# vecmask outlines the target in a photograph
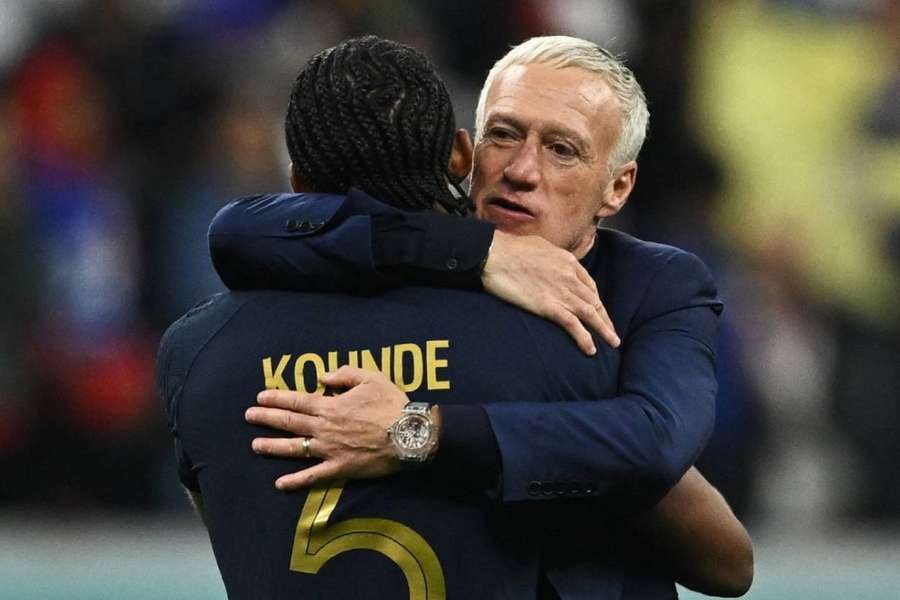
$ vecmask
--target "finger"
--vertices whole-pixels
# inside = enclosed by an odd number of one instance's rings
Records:
[[[245,411],[245,420],[252,424],[265,426],[299,435],[314,435],[314,429],[320,418],[291,411],[275,408],[251,407]]]
[[[611,318],[602,302],[600,302],[599,306],[595,308],[598,315],[603,324],[603,330],[597,330],[603,339],[614,348],[618,348],[621,344],[621,340],[616,331]]]
[[[275,483],[276,488],[283,491],[291,491],[311,486],[323,480],[339,478],[341,471],[339,464],[332,461],[326,461],[297,472],[282,476],[277,479]]]
[[[572,285],[570,291],[586,302],[594,306],[600,303],[600,299],[596,284],[582,265],[576,263],[575,268],[575,280]]]
[[[561,327],[571,336],[581,350],[587,355],[592,356],[596,353],[596,348],[591,335],[576,315],[567,308],[560,305],[555,309],[549,312],[546,317]]]
[[[312,457],[321,458],[320,454],[316,454],[318,448],[321,448],[321,444],[315,443],[315,439],[307,437],[289,438],[264,438],[262,437],[253,439],[251,446],[252,450],[257,454],[287,458],[308,458]],[[309,439],[309,454],[305,453],[303,439]]]
[[[598,307],[582,303],[574,311],[580,320],[587,326],[597,332],[606,343],[615,348],[620,345],[620,341],[616,333],[613,325],[601,302]]]
[[[594,307],[601,303],[599,297],[593,289],[584,284],[581,280],[572,278],[562,284],[568,286],[564,293],[579,301]]]
[[[580,281],[590,289],[598,301],[599,299],[599,293],[594,279],[584,267],[578,262],[576,270],[576,274]]]
[[[579,263],[576,270],[579,282],[572,290],[576,303],[572,310],[585,324],[598,333],[605,342],[615,349],[621,343],[614,326],[597,292],[596,284],[584,268]],[[580,304],[579,300],[587,304]]]
[[[273,390],[263,390],[257,396],[257,403],[263,406],[283,409],[306,414],[318,414],[318,408],[324,397],[322,394],[305,394],[293,391]]]
[[[333,372],[327,373],[320,378],[322,382],[331,387],[335,387],[352,388],[372,378],[373,372],[356,367],[345,365]]]

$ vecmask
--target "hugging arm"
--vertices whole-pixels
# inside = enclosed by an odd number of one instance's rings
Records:
[[[213,264],[225,284],[232,289],[276,289],[350,291],[395,285],[399,283],[461,288],[484,288],[495,296],[556,323],[568,332],[585,353],[592,354],[596,349],[588,328],[594,330],[609,344],[617,347],[619,340],[592,279],[571,254],[537,237],[520,238],[498,232],[491,223],[431,212],[403,212],[381,203],[354,188],[345,196],[321,194],[283,194],[248,197],[228,204],[215,216],[208,233]]]
[[[624,518],[620,530],[623,545],[632,549],[635,560],[666,570],[681,584],[704,594],[719,596],[740,596],[749,589],[753,573],[753,558],[751,542],[744,528],[731,511],[724,498],[692,467],[654,507],[635,513],[631,509]],[[301,486],[310,485],[309,475],[347,466],[345,449],[359,442],[357,436],[321,442],[329,437],[324,431],[302,431],[314,435],[319,440],[316,455],[324,460],[314,466],[279,478],[279,487],[286,489],[293,485]],[[336,374],[328,376],[330,382],[353,384],[351,379],[337,381],[341,377],[359,377],[355,387],[344,393],[352,395],[363,385],[373,386],[367,396],[386,394],[396,387],[379,374],[345,367]],[[291,392],[269,391],[262,394],[265,406],[296,410],[304,409],[303,404],[317,400]],[[260,452],[257,442],[274,444],[264,453],[287,457],[298,456],[290,449],[294,440],[282,438],[259,438],[253,448]],[[292,419],[284,419],[293,415],[273,413],[264,420],[252,419],[255,423],[279,428]],[[476,483],[459,476],[464,472],[474,475],[467,467],[457,465],[460,473],[453,481],[462,485]],[[370,477],[374,474],[348,470],[341,475],[355,477]],[[353,465],[349,468],[371,468],[371,464]],[[372,452],[372,444],[367,444],[366,452]]]
[[[586,398],[573,402],[527,402],[484,405],[502,457],[501,490],[503,501],[547,501],[570,494],[564,486],[563,473],[589,487],[597,495],[616,492],[628,505],[650,505],[672,487],[693,463],[713,430],[716,387],[714,349],[718,325],[716,292],[710,276],[698,258],[683,252],[674,252],[651,278],[622,344],[618,392],[614,398]]]
[[[622,354],[619,394],[613,399],[588,398],[566,403],[521,402],[470,407],[467,421],[488,419],[494,438],[482,441],[499,449],[500,472],[495,474],[502,501],[544,501],[568,495],[563,476],[583,482],[577,494],[603,495],[612,490],[622,490],[656,500],[680,479],[705,443],[713,424],[716,387],[714,349],[718,323],[716,289],[702,262],[687,253],[672,251],[666,259],[653,262],[654,274],[633,300],[639,305],[631,320]],[[215,258],[225,246],[231,255],[251,255],[242,264],[263,266],[255,271],[265,273],[274,268],[297,287],[328,278],[326,266],[333,263],[330,276],[343,278],[348,264],[363,273],[380,272],[375,265],[372,218],[400,219],[394,242],[382,244],[393,247],[394,263],[418,263],[417,271],[435,279],[452,266],[468,270],[474,262],[461,231],[467,227],[484,244],[483,223],[443,215],[457,233],[444,236],[445,226],[422,225],[438,214],[402,213],[357,192],[325,209],[315,203],[322,197],[290,194],[247,207],[231,205],[218,214],[209,231],[215,265],[227,283],[230,261]],[[284,235],[282,223],[313,223],[315,230]],[[450,462],[467,465],[479,459],[463,455],[468,445],[448,443],[443,448],[456,448],[462,452]],[[461,427],[445,429],[444,436],[461,436],[466,423],[450,418]],[[417,223],[429,233],[417,237],[405,230]],[[265,249],[254,254],[246,249],[256,243]],[[408,247],[400,242],[408,237],[419,240]],[[454,260],[440,261],[443,252],[450,252]],[[543,493],[561,487],[562,493]],[[391,266],[392,277],[400,271]]]

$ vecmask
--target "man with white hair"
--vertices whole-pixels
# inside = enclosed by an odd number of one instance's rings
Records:
[[[587,351],[593,344],[579,320],[615,341],[602,322],[607,311],[622,339],[618,392],[614,398],[585,398],[571,402],[517,402],[435,406],[426,427],[435,431],[439,442],[430,448],[430,472],[479,483],[509,510],[533,510],[536,525],[546,531],[544,572],[561,598],[595,597],[600,582],[626,581],[619,593],[632,597],[664,597],[673,591],[669,575],[625,561],[595,525],[600,516],[593,498],[614,499],[633,510],[652,504],[679,480],[701,451],[714,423],[716,322],[722,306],[709,273],[696,257],[671,247],[645,242],[597,225],[623,207],[637,179],[636,157],[645,137],[648,115],[643,94],[629,69],[592,42],[555,35],[528,40],[503,57],[489,73],[478,104],[471,194],[478,216],[496,225],[495,232],[464,220],[425,212],[379,220],[376,208],[336,206],[324,221],[288,240],[260,227],[257,237],[232,236],[227,214],[213,222],[210,232],[215,265],[227,283],[232,269],[258,264],[283,276],[296,268],[288,287],[301,288],[327,280],[350,288],[363,277],[376,284],[402,276],[412,282],[477,286],[562,324]],[[402,419],[408,397],[382,376],[346,366],[324,378],[328,386],[353,388],[339,396],[343,411],[323,413],[317,395],[275,390],[260,395],[265,407],[250,414],[252,423],[284,427],[285,410],[296,414],[287,427],[303,444],[285,444],[263,437],[254,442],[256,452],[292,457],[299,448],[323,461],[277,481],[282,490],[308,486],[324,479],[361,477],[396,472],[403,467],[402,455],[386,435],[379,450],[353,442],[367,426],[369,441]],[[297,203],[291,219],[305,223],[310,203]],[[282,277],[264,283],[275,288],[286,284]],[[631,578],[605,577],[616,572],[637,575]]]
[[[522,235],[537,234],[581,259],[592,246],[600,220],[617,212],[624,204],[634,184],[637,170],[636,158],[646,136],[649,116],[643,92],[630,70],[602,48],[578,38],[555,36],[532,39],[514,48],[491,68],[481,92],[476,111],[476,161],[471,191],[481,218],[496,215],[492,220],[502,231]],[[541,219],[525,204],[508,207],[501,196],[509,190],[538,188],[542,176],[548,177],[546,195],[565,205],[565,211],[546,211]],[[556,162],[543,169],[528,161],[542,159],[532,151],[531,141],[547,145],[546,157]],[[512,170],[502,174],[508,181],[495,188],[499,168]],[[526,150],[512,161],[507,150]],[[501,156],[502,166],[490,159]],[[500,209],[512,208],[513,216]],[[513,218],[523,214],[536,218]]]

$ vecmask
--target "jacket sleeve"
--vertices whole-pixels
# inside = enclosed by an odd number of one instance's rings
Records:
[[[618,394],[613,398],[554,403],[485,404],[486,410],[500,451],[502,466],[499,488],[501,500],[509,502],[584,496],[618,497],[631,506],[652,504],[678,481],[700,453],[713,428],[716,389],[715,348],[721,302],[717,299],[715,286],[705,266],[695,256],[678,251],[666,261],[651,281],[638,310],[624,337]]]
[[[209,229],[210,250],[214,266],[225,284],[232,289],[353,290],[405,283],[457,287],[480,287],[480,271],[493,237],[493,224],[430,212],[407,212],[394,209],[353,188],[346,196],[319,194],[284,194],[249,197],[230,203],[216,215]]]

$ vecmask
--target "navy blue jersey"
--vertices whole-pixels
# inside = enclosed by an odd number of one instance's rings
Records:
[[[252,438],[274,432],[244,422],[244,413],[263,387],[315,391],[319,374],[347,363],[383,371],[415,401],[443,403],[561,402],[589,397],[613,397],[619,353],[602,347],[596,357],[583,356],[562,329],[480,293],[426,288],[404,288],[369,297],[293,292],[233,292],[211,297],[172,325],[161,343],[158,365],[159,385],[176,443],[182,483],[203,495],[212,547],[231,598],[535,598],[538,592],[543,530],[515,511],[503,511],[483,492],[459,487],[427,472],[404,473],[381,479],[333,483],[287,494],[274,489],[275,478],[304,466],[303,462],[257,456],[250,448]]]

